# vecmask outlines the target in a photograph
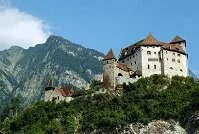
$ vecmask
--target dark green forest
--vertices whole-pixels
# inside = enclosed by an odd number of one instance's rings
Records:
[[[56,104],[55,101],[49,102],[40,101],[22,110],[20,100],[16,98],[11,101],[13,102],[2,111],[0,118],[0,130],[9,134],[19,134],[23,133],[28,134],[65,134],[63,133],[71,134],[75,132],[80,133],[88,133],[100,128],[114,128],[118,126],[124,126],[131,123],[139,122],[143,124],[146,124],[153,120],[163,119],[165,120],[172,119],[180,121],[183,120],[185,114],[189,111],[198,110],[199,106],[199,83],[195,82],[193,78],[187,76],[187,78],[176,76],[171,79],[161,75],[153,75],[150,77],[139,79],[136,83],[125,85],[123,91],[117,91],[119,95],[110,92],[103,94],[92,95],[89,93],[75,99],[69,103],[63,102]]]

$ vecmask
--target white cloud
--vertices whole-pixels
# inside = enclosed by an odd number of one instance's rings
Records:
[[[19,9],[12,7],[8,0],[0,0],[0,50],[6,49],[14,45],[16,45],[20,46],[24,48],[29,48],[27,47],[33,46],[40,43],[44,43],[48,37],[51,33],[49,29],[49,26],[42,20],[36,17],[35,17],[28,13],[20,11]]]

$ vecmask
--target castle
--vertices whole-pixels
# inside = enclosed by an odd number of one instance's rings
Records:
[[[69,85],[68,85],[64,87],[58,88],[60,87],[54,87],[53,82],[52,80],[49,80],[46,89],[45,87],[45,92],[44,101],[50,101],[55,100],[56,104],[57,103],[61,101],[71,102],[70,101],[75,97],[81,96],[83,92],[82,90],[78,90],[73,87],[75,86]]]
[[[146,38],[139,41],[121,50],[118,61],[115,57],[113,50],[111,48],[103,60],[103,84],[104,88],[103,91],[98,93],[107,92],[104,89],[114,90],[117,89],[122,89],[123,83],[132,83],[136,82],[139,78],[143,77],[147,77],[156,74],[167,75],[169,78],[176,75],[185,77],[188,76],[188,55],[186,52],[186,41],[179,36],[177,36],[169,43],[158,41],[153,35],[149,34]],[[56,102],[64,101],[69,102],[75,97],[83,95],[80,90],[76,90],[71,86],[61,87],[63,88],[54,87],[51,79],[45,89],[45,101],[51,101],[55,98]]]
[[[103,79],[104,85],[106,89],[108,88],[113,89],[118,88],[121,84],[130,82],[132,83],[141,77],[146,77],[150,76],[154,74],[158,74],[167,75],[169,78],[176,75],[185,77],[188,76],[188,55],[186,52],[186,41],[179,36],[178,35],[169,43],[158,41],[153,35],[149,34],[146,38],[139,41],[121,50],[120,55],[118,60],[116,59],[112,49],[109,51],[103,60]]]

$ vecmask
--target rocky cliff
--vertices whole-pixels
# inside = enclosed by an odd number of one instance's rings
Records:
[[[102,73],[102,64],[101,60],[103,59],[104,55],[96,50],[84,48],[83,46],[73,43],[61,37],[51,35],[44,44],[39,44],[34,47],[31,47],[27,50],[17,46],[14,46],[7,50],[0,51],[0,102],[5,103],[9,102],[12,96],[19,96],[24,99],[24,105],[34,101],[42,98],[46,84],[48,79],[54,79],[54,86],[63,86],[66,84],[72,84],[80,88],[84,88],[91,80],[95,76]],[[3,104],[0,105],[3,106]]]

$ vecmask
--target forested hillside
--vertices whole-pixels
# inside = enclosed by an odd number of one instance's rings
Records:
[[[89,95],[92,93],[86,93],[81,97],[77,98],[69,103],[62,102],[62,103],[55,104],[55,102],[46,102],[40,101],[20,112],[20,104],[13,100],[12,106],[6,108],[1,116],[1,130],[8,133],[16,134],[27,133],[25,134],[48,133],[75,133],[73,132],[82,133],[90,133],[95,131],[96,134],[99,129],[107,133],[114,131],[119,127],[123,127],[129,124],[138,123],[145,125],[154,120],[168,120],[172,119],[180,122],[180,126],[184,128],[188,133],[192,133],[198,131],[199,115],[196,114],[189,120],[193,113],[197,113],[199,110],[199,84],[195,82],[193,78],[173,77],[171,80],[165,76],[154,75],[148,78],[142,78],[135,83],[128,85],[124,85],[124,89],[123,92],[119,91],[117,95],[113,92],[105,93],[107,94]],[[168,128],[172,131],[176,128]]]

